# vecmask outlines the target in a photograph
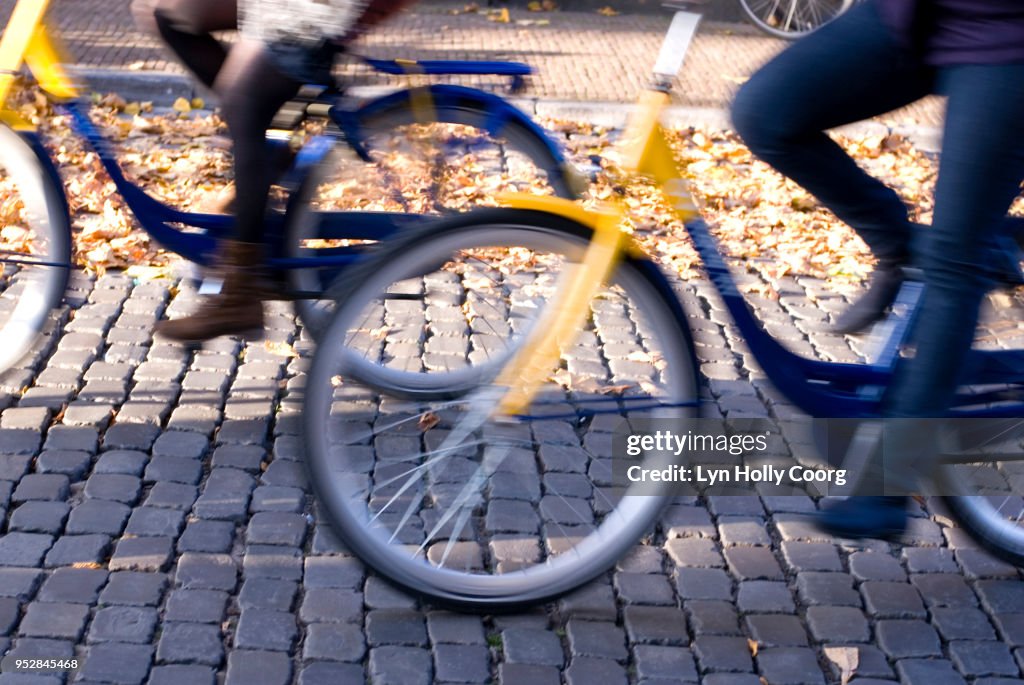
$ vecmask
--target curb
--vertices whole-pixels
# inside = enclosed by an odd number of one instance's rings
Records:
[[[191,100],[198,96],[211,100],[207,91],[199,86],[188,76],[169,72],[139,72],[113,69],[72,67],[71,72],[88,85],[86,90],[104,93],[113,92],[130,101],[150,101],[159,106],[170,106],[179,96]],[[621,128],[636,105],[603,101],[568,101],[533,98],[510,98],[510,101],[534,117],[580,121],[611,128]],[[887,126],[879,122],[868,120],[836,128],[837,132],[850,137],[881,135],[897,133],[906,137],[919,149],[927,153],[938,153],[941,146],[941,128],[921,126]],[[671,106],[666,109],[663,120],[669,127],[701,126],[715,130],[724,130],[732,128],[728,113],[724,108]],[[350,89],[349,94],[358,98],[378,97],[396,89],[386,86],[363,86]]]

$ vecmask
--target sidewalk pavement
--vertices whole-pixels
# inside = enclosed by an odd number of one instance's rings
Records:
[[[556,116],[618,116],[608,103],[631,103],[646,84],[670,18],[669,13],[605,15],[578,11],[533,12],[512,8],[509,24],[489,20],[485,6],[478,12],[465,12],[466,2],[432,1],[420,4],[359,41],[354,51],[376,57],[426,59],[516,60],[536,68],[525,97],[546,104],[538,113]],[[128,90],[146,99],[160,98],[160,91],[191,93],[192,83],[154,38],[140,32],[134,25],[127,0],[77,0],[56,3],[54,10],[58,27],[78,66],[84,69],[97,90]],[[749,25],[708,22],[702,27],[675,86],[674,103],[689,108],[708,109],[721,115],[736,89],[754,70],[786,45],[784,41],[765,36]],[[885,124],[906,127],[937,127],[943,114],[938,99],[931,98],[881,119]],[[395,83],[351,68],[346,71],[357,84]],[[5,20],[15,0],[0,0],[0,22]]]

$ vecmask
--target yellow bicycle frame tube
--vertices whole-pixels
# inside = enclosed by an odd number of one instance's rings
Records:
[[[630,237],[620,229],[625,210],[620,202],[612,212],[589,212],[571,201],[545,196],[515,194],[502,197],[503,204],[516,208],[549,212],[572,219],[593,229],[594,233],[581,262],[568,267],[555,291],[557,295],[516,356],[495,381],[496,385],[507,388],[496,410],[499,415],[521,414],[526,410],[540,386],[556,368],[562,349],[573,341],[588,317],[590,303],[613,271],[623,254],[637,249]],[[657,91],[647,91],[641,97],[638,108],[625,133],[624,172],[652,177],[662,188],[680,218],[685,221],[693,218],[698,212],[685,183],[679,177],[672,153],[659,122],[661,113],[668,102],[668,94]]]
[[[63,68],[63,52],[55,38],[48,33],[43,20],[50,0],[19,0],[7,24],[0,42],[0,111],[6,120],[17,119],[16,115],[5,106],[15,77],[25,63],[43,90],[53,96],[63,99],[77,97],[78,90]]]

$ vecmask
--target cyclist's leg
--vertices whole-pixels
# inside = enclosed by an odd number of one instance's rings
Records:
[[[182,61],[204,85],[212,88],[216,77],[227,56],[227,48],[210,34],[214,31],[237,29],[237,0],[133,0],[132,11],[139,26],[148,32],[159,35]]]
[[[765,65],[738,92],[732,110],[734,126],[755,154],[811,192],[862,236],[881,262],[902,262],[907,256],[909,231],[906,207],[895,192],[867,174],[823,131],[895,109],[925,96],[932,88],[932,73],[896,42],[880,19],[872,3],[863,3],[790,47]]]
[[[890,417],[942,417],[953,400],[961,370],[974,338],[981,299],[990,284],[985,263],[986,249],[1018,192],[1024,173],[1024,64],[1012,65],[964,65],[940,70],[939,89],[949,96],[941,164],[936,188],[933,228],[927,234],[925,266],[926,291],[912,333],[916,354],[900,368],[886,399]],[[936,448],[927,441],[935,432],[902,430],[903,422],[896,422],[888,435],[886,483],[908,488],[913,483],[915,458],[919,469],[927,469]]]

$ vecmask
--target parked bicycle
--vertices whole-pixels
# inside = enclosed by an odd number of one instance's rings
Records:
[[[365,242],[392,238],[445,212],[461,210],[477,201],[451,180],[447,170],[472,168],[475,181],[495,175],[502,183],[534,183],[562,197],[573,197],[578,181],[557,144],[521,110],[496,94],[464,86],[434,84],[404,88],[362,103],[324,85],[304,89],[303,96],[283,109],[268,136],[268,145],[291,145],[310,124],[292,166],[280,183],[289,195],[284,209],[268,216],[269,265],[282,284],[281,299],[293,299],[307,329],[316,336],[331,304],[318,299],[324,284],[364,256]],[[151,197],[122,173],[113,146],[89,117],[90,104],[63,69],[60,48],[44,22],[48,0],[19,0],[0,41],[0,199],[3,209],[0,227],[0,371],[8,369],[32,347],[52,310],[60,304],[72,263],[69,211],[60,177],[38,130],[6,105],[24,64],[59,111],[70,115],[73,131],[89,143],[144,230],[163,247],[199,264],[207,264],[231,226],[230,216],[180,211]],[[361,60],[373,70],[394,75],[484,75],[509,79],[513,92],[522,86],[530,67],[506,62]],[[354,189],[369,187],[376,200],[371,209],[345,207]],[[17,234],[17,243],[2,237]]]
[[[795,40],[819,28],[848,10],[857,0],[738,0],[750,23],[769,35],[788,40]]]
[[[651,419],[670,419],[676,427],[699,415],[703,401],[690,323],[704,312],[684,309],[669,279],[620,227],[626,211],[625,201],[590,212],[570,201],[518,194],[504,197],[506,207],[471,212],[389,246],[355,278],[331,292],[339,304],[319,346],[305,387],[305,431],[310,479],[336,532],[370,567],[404,587],[434,600],[474,609],[502,608],[554,598],[605,572],[644,535],[658,535],[655,525],[678,485],[671,482],[635,482],[621,477],[627,466],[656,471],[687,464],[670,452],[649,450],[630,457],[615,448],[615,438]],[[868,364],[832,363],[798,356],[773,339],[748,307],[707,225],[700,219],[658,121],[701,16],[680,3],[654,70],[655,77],[623,137],[621,186],[636,175],[655,179],[691,237],[707,272],[752,355],[779,393],[808,415],[874,420],[905,340],[923,284],[908,280],[886,325],[884,345]],[[1019,496],[1020,449],[1004,454],[970,452],[946,455],[938,477],[951,509],[967,531],[999,555],[1016,563],[1024,562],[1024,500]],[[950,418],[1019,423],[1024,411],[1024,350],[976,350],[971,361],[970,391],[959,395]],[[380,379],[415,371],[450,390],[442,400],[405,383],[404,390],[355,382],[347,371],[367,363],[380,365]],[[1007,222],[1007,233],[1020,230],[1019,222]]]

